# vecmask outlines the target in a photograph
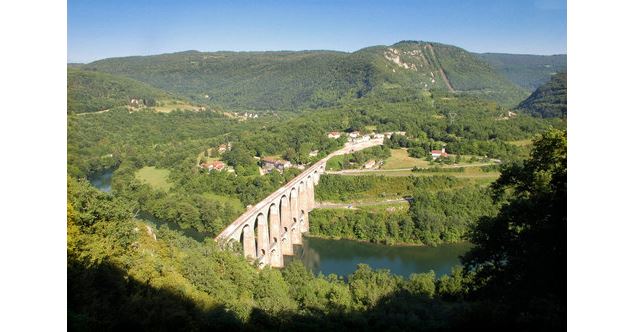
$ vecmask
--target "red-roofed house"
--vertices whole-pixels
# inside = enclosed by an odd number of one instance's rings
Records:
[[[209,170],[209,171],[213,170],[220,171],[224,169],[225,168],[225,164],[221,161],[209,161],[211,162],[204,163],[200,165],[201,168]]]
[[[445,149],[443,146],[442,150],[433,150],[430,152],[432,156],[433,159],[437,159],[439,157],[448,157],[448,155],[445,151]]]

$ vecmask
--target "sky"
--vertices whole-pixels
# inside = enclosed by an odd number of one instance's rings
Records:
[[[67,61],[84,63],[110,57],[158,54],[190,50],[213,51],[331,50],[352,52],[372,45],[390,45],[402,40],[432,41],[458,46],[472,52],[493,52],[523,54],[566,54],[566,0],[462,0],[393,0],[379,1],[369,0],[283,1],[265,0],[255,1],[237,0],[225,1],[184,0],[178,1],[152,0],[103,1],[93,0],[68,0]]]

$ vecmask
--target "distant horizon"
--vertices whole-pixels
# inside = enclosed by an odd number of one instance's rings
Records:
[[[391,46],[397,43],[405,41],[404,39],[391,44],[384,44],[370,45],[356,50],[350,51],[331,49],[301,49],[293,50],[289,49],[269,50],[229,50],[225,49],[213,50],[202,50],[192,49],[177,51],[171,51],[159,53],[138,54],[122,55],[111,56],[92,60],[84,62],[71,61],[67,61],[67,64],[86,64],[97,61],[114,58],[152,56],[181,53],[189,52],[210,53],[230,52],[235,53],[253,53],[276,52],[318,52],[318,51],[347,53],[351,54],[368,47],[383,46]],[[521,53],[499,52],[492,52],[488,51],[482,52],[475,52],[457,45],[435,41],[415,40],[418,42],[425,42],[438,43],[458,47],[475,54],[501,54],[518,55],[541,56],[554,56],[567,55],[567,53],[541,54]]]
[[[470,1],[448,0],[444,1],[418,0],[365,1],[361,0],[309,0],[298,2],[287,0],[236,0],[231,2],[198,0],[168,1],[115,0],[100,2],[69,0],[67,4],[67,63],[87,63],[112,57],[139,56],[173,53],[185,50],[203,50],[208,53],[229,50],[237,52],[323,50],[350,52],[373,45],[388,45],[401,40],[429,40],[457,46],[475,53],[494,53],[544,55],[567,54],[567,0],[478,0]]]

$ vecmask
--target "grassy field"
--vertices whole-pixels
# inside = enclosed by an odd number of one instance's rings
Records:
[[[161,106],[157,106],[153,107],[157,112],[166,113],[171,112],[177,109],[179,109],[189,111],[200,111],[199,107],[186,103],[179,101],[161,101]]]
[[[492,172],[483,172],[480,167],[474,167],[465,167],[465,172],[413,172],[410,170],[401,170],[397,171],[389,170],[384,171],[380,170],[371,172],[347,173],[340,174],[342,175],[349,176],[380,175],[392,177],[417,176],[432,176],[439,175],[437,176],[445,175],[460,178],[488,179],[495,180],[500,176],[500,173],[496,171]]]
[[[385,162],[382,169],[390,169],[411,168],[415,166],[420,167],[426,167],[431,166],[429,162],[423,159],[413,158],[409,156],[406,149],[391,149],[391,156]]]
[[[438,174],[430,174],[429,177],[435,177],[421,181],[416,181],[411,177],[407,176],[393,177],[383,177],[370,175],[366,175],[366,179],[354,180],[338,180],[338,177],[351,177],[343,175],[327,175],[341,184],[331,187],[333,188],[317,186],[316,196],[316,200],[321,202],[340,203],[359,203],[377,205],[381,210],[380,201],[399,199],[412,195],[416,191],[422,190],[429,192],[433,192],[449,190],[459,190],[462,188],[475,186],[486,187],[496,180],[497,174],[479,177],[455,177],[454,174],[445,177]],[[350,182],[350,186],[346,190],[342,189],[346,186],[346,182]],[[367,208],[367,206],[358,206],[355,208]],[[364,181],[369,184],[360,186]],[[408,204],[406,203],[396,203],[397,204]],[[389,201],[391,205],[395,203]]]
[[[326,165],[326,169],[329,170],[341,170],[340,163],[344,161],[346,157],[346,155],[339,155],[331,158],[327,161]]]
[[[155,189],[165,191],[167,191],[171,188],[172,184],[168,182],[169,170],[165,169],[158,169],[153,166],[146,166],[139,170],[135,174],[135,178],[144,183],[148,184]]]
[[[526,139],[526,140],[508,141],[506,142],[508,143],[515,146],[527,146],[532,144],[532,140],[530,139]]]
[[[387,204],[382,204],[367,206],[360,206],[359,209],[362,210],[373,212],[379,212],[388,211],[393,212],[402,211],[407,211],[409,207],[409,203],[407,202],[397,202],[393,203]]]

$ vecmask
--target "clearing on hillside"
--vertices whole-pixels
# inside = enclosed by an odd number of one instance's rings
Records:
[[[169,170],[165,169],[159,169],[153,166],[147,166],[138,170],[135,174],[135,178],[142,182],[150,185],[154,189],[165,191],[168,191],[172,186],[172,184],[168,182]]]
[[[177,109],[185,111],[204,111],[206,108],[197,106],[184,102],[176,100],[165,100],[159,102],[157,106],[152,107],[156,112],[167,113],[177,110]]]
[[[387,158],[381,169],[392,169],[411,168],[415,166],[420,167],[428,167],[431,165],[427,160],[415,158],[408,156],[408,152],[407,149],[391,149],[391,157]]]

